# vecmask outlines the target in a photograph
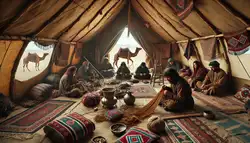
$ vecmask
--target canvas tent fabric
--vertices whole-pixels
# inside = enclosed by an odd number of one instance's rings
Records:
[[[0,0],[0,40],[11,43],[10,47],[15,46],[16,48],[11,49],[13,54],[5,54],[5,49],[0,49],[0,61],[6,61],[14,62],[21,53],[20,52],[26,47],[22,45],[27,41],[33,40],[43,45],[62,43],[70,44],[70,47],[74,49],[76,43],[82,43],[82,47],[83,53],[88,53],[87,55],[93,58],[93,62],[99,63],[102,59],[109,51],[116,42],[122,29],[129,24],[129,29],[131,33],[137,41],[145,50],[149,57],[155,57],[160,54],[155,49],[155,44],[164,43],[175,43],[184,40],[197,39],[209,36],[217,36],[226,33],[236,33],[243,30],[249,29],[250,17],[249,8],[250,4],[249,0],[229,0],[225,1],[221,0],[182,0],[183,3],[188,5],[183,8],[189,8],[183,17],[183,11],[176,11],[171,3],[172,0],[79,0],[37,0],[29,1],[7,0]],[[10,89],[5,87],[12,80],[10,75],[6,76],[7,72],[11,73],[16,67],[12,65],[7,65],[2,62],[1,68],[10,68],[7,70],[1,70],[0,76],[6,78],[6,85],[1,85],[0,91],[8,95]],[[68,57],[68,62],[65,66],[59,66],[52,62],[53,72],[55,68],[62,69],[66,67],[71,63],[77,64],[80,60],[75,60],[74,55],[76,50],[69,50],[70,57]],[[131,12],[130,17],[128,20],[128,4],[130,4]],[[73,57],[74,61],[69,62]]]

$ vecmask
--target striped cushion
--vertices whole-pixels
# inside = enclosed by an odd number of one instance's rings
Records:
[[[136,127],[133,127],[129,129],[126,134],[119,138],[115,143],[151,143],[157,140],[158,138],[159,140],[159,136],[155,134],[140,128]]]
[[[82,116],[77,113],[73,113],[71,114],[58,120],[53,121],[49,123],[44,127],[44,131],[46,135],[50,139],[54,142],[57,143],[71,143],[81,141],[87,138],[92,135],[92,134],[95,129],[95,125],[93,122]]]

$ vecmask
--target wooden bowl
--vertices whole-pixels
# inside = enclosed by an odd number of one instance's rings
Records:
[[[110,126],[111,131],[115,136],[119,137],[126,133],[127,126],[124,124],[120,123],[116,123],[112,125],[111,124],[111,128]]]
[[[206,111],[203,112],[203,116],[208,119],[210,120],[214,120],[215,118],[215,114],[211,111],[206,110]]]
[[[107,143],[107,141],[104,137],[100,136],[98,136],[94,137],[91,141],[93,143]]]

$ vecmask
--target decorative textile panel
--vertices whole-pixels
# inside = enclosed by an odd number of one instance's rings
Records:
[[[53,121],[49,123],[44,127],[44,131],[48,137],[49,138],[54,142],[67,143],[69,143],[78,142],[87,138],[91,135],[95,129],[95,124],[91,121],[83,116],[75,112],[69,115],[58,120]]]
[[[239,55],[243,54],[250,49],[247,47],[250,45],[249,38],[247,31],[248,30],[245,30],[240,32],[234,33],[232,33],[224,34],[224,37],[227,43],[228,47],[228,52],[233,55]]]
[[[182,19],[186,18],[191,12],[193,7],[193,0],[166,0],[166,1],[171,7],[179,18]]]
[[[241,101],[245,102],[246,103],[249,99],[250,101],[250,86],[249,85],[245,85],[233,96],[236,98],[240,100]]]

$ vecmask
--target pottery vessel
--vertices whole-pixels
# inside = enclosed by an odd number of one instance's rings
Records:
[[[117,103],[117,98],[113,95],[115,95],[115,88],[104,88],[102,89],[103,97],[101,101],[104,106],[105,107],[110,109],[114,108],[116,103]]]
[[[135,97],[133,96],[131,91],[128,91],[126,95],[124,97],[124,102],[128,105],[134,105],[135,99]]]

